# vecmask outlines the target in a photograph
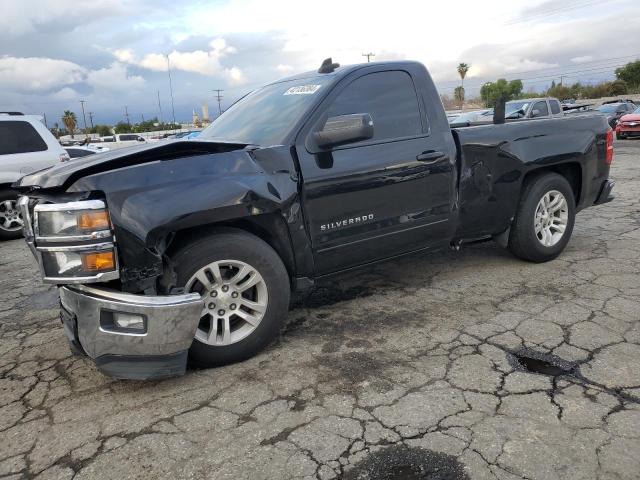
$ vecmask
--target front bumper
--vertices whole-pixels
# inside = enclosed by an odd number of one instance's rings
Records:
[[[66,333],[74,350],[81,350],[94,360],[99,369],[106,374],[117,378],[138,379],[169,377],[183,374],[186,368],[187,351],[193,341],[203,307],[203,302],[198,294],[158,296],[133,295],[109,289],[76,285],[60,287],[61,315]],[[115,330],[110,319],[114,314],[131,314],[143,317],[145,327],[142,333]]]

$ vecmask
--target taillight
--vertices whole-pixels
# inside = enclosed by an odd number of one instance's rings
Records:
[[[612,128],[608,128],[606,135],[606,148],[605,165],[611,165],[613,161],[614,148],[613,145],[614,134]]]

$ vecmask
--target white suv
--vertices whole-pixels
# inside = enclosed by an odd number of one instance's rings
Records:
[[[17,206],[17,193],[10,188],[13,183],[25,175],[69,159],[69,156],[52,134],[41,121],[39,116],[25,115],[18,112],[0,112],[0,240],[16,238],[20,237],[23,224]]]

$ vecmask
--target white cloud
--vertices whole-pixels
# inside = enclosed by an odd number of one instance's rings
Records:
[[[129,74],[125,65],[121,63],[115,62],[108,67],[97,70],[90,71],[87,75],[86,82],[96,90],[117,90],[119,91],[139,89],[145,85],[145,81],[143,77]]]
[[[195,73],[208,76],[221,76],[227,79],[230,85],[236,86],[245,84],[247,80],[243,71],[238,66],[226,67],[221,64],[221,59],[228,55],[236,53],[236,49],[228,44],[224,38],[219,37],[212,40],[209,44],[210,50],[196,50],[188,52],[174,50],[167,55],[172,69]],[[113,50],[113,54],[118,61],[134,65],[154,71],[167,71],[167,56],[159,53],[149,53],[139,59],[131,49]]]
[[[94,0],[88,1],[66,0],[5,0],[1,2],[2,14],[0,18],[0,31],[12,35],[22,35],[37,31],[44,28],[53,28],[58,30],[67,31],[94,21],[100,20],[107,16],[122,14],[125,10],[122,5],[122,0]]]
[[[3,89],[15,91],[41,91],[73,84],[82,81],[87,70],[72,62],[47,58],[34,57],[22,58],[5,56],[0,58],[0,84]]]
[[[77,91],[70,87],[65,87],[60,90],[56,92],[52,95],[52,99],[59,101],[71,101],[80,97]]]
[[[574,63],[582,63],[589,62],[594,60],[594,57],[591,55],[587,55],[583,56],[580,56],[571,58],[570,61]]]
[[[284,64],[279,64],[275,67],[277,71],[283,74],[289,74],[293,72],[294,71],[294,67],[290,65]]]

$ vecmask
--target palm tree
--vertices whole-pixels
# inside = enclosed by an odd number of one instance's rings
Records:
[[[62,119],[66,129],[70,132],[72,139],[74,134],[77,123],[77,119],[75,113],[65,109]]]
[[[464,92],[464,79],[470,67],[468,64],[464,63],[460,63],[457,68],[457,72],[458,72],[461,78],[461,86],[462,90],[460,91]],[[463,94],[461,101],[461,111],[463,108],[464,96]]]

